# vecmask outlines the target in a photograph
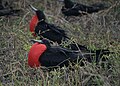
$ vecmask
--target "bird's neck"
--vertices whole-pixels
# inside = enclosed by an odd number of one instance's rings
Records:
[[[71,0],[64,0],[65,8],[71,8],[75,5],[74,4]]]
[[[36,14],[37,16],[39,21],[43,21],[44,20],[45,22],[46,19],[44,13],[42,11],[38,10],[37,12],[36,10]]]

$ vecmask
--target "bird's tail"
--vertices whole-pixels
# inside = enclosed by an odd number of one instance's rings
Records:
[[[77,56],[83,56],[81,57],[87,60],[85,61],[91,62],[89,63],[94,62],[97,64],[101,61],[105,61],[104,62],[106,61],[107,63],[108,60],[109,59],[103,56],[105,55],[109,56],[110,54],[114,54],[114,52],[110,52],[110,51],[106,49],[106,50],[101,49],[99,50],[94,51],[96,52],[83,53],[82,52],[78,54],[80,55]]]
[[[109,56],[110,54],[114,54],[114,52],[112,52],[106,49],[99,49],[101,50],[96,50],[96,62],[99,62],[101,58],[102,61],[106,61],[106,59],[102,56],[106,55]]]
[[[109,4],[105,3],[97,3],[90,5],[92,6],[99,11],[102,10],[103,10],[110,7]]]

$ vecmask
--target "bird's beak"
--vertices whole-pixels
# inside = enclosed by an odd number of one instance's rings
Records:
[[[38,10],[36,8],[31,5],[29,5],[32,10],[36,12]]]
[[[39,43],[43,43],[43,41],[41,40],[31,39],[30,41],[34,43],[38,42]]]
[[[64,2],[64,0],[57,0],[60,2]]]

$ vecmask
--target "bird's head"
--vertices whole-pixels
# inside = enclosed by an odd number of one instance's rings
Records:
[[[33,68],[39,67],[41,64],[39,61],[40,56],[46,51],[47,47],[42,40],[30,40],[34,42],[35,42],[31,47],[28,53],[28,65]]]
[[[34,43],[30,49],[29,53],[28,54],[28,65],[33,68],[38,67],[41,65],[39,61],[40,56],[47,50],[47,48],[51,47],[50,46],[50,42],[46,39],[38,40],[32,39],[31,41]]]
[[[45,21],[45,16],[43,12],[43,11],[37,9],[31,5],[29,5],[31,8],[35,13],[35,15],[33,15],[32,19],[31,19],[29,24],[30,26],[30,30],[32,33],[32,35],[36,36],[34,31],[36,26],[38,22]]]

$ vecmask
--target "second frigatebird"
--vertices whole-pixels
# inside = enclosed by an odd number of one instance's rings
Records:
[[[81,52],[79,51],[63,48],[59,46],[51,46],[49,42],[46,40],[31,40],[35,42],[30,49],[29,53],[28,54],[28,64],[29,66],[34,68],[37,67],[41,66],[50,67],[61,66],[59,67],[68,66],[70,61],[72,63],[76,63],[76,62],[81,60],[82,59],[87,59],[85,60],[89,62],[93,62],[93,61],[97,63],[100,61],[101,58],[103,61],[105,61],[105,59],[102,59],[102,56],[105,55],[109,55],[110,53],[111,52],[104,50],[100,50],[95,52],[91,51],[93,52],[86,52],[81,50]],[[92,59],[95,58],[95,61]],[[88,49],[87,51],[89,51]],[[83,67],[83,64],[82,65]]]
[[[90,5],[90,6],[79,3],[73,2],[70,0],[58,0],[65,3],[64,4],[64,5],[61,10],[64,15],[67,16],[80,16],[92,13],[97,12],[101,10],[103,10],[109,7],[106,3],[97,3]]]
[[[13,7],[10,7],[8,4],[8,2],[5,2],[5,5],[3,5],[2,0],[0,0],[0,16],[11,15],[18,15],[18,14],[20,11],[20,9],[13,9]]]

